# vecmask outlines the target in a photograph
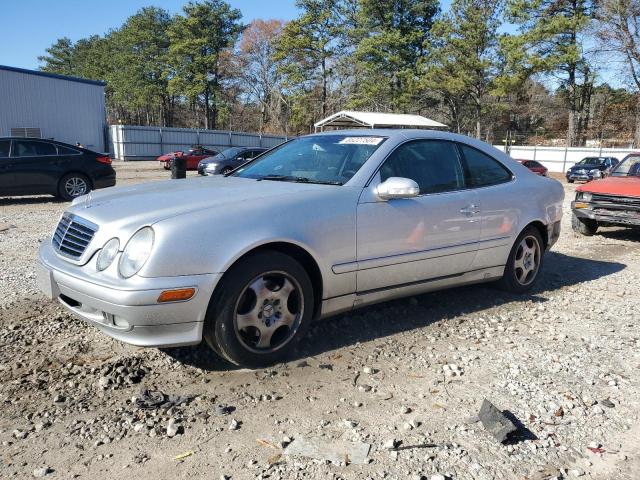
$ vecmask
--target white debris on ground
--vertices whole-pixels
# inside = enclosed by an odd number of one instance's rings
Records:
[[[569,205],[574,187],[568,185],[562,239],[546,257],[543,275],[532,293],[521,297],[504,293],[489,286],[473,286],[390,302],[315,324],[292,362],[257,371],[233,369],[200,347],[161,351],[124,346],[77,320],[36,292],[32,265],[40,241],[49,235],[66,205],[47,198],[0,199],[0,224],[12,227],[0,230],[0,478],[136,478],[145,479],[198,477],[252,479],[342,478],[441,479],[640,479],[640,233],[608,228],[595,237],[578,237],[571,231]],[[515,436],[500,444],[479,422],[478,413],[485,398],[520,425]],[[121,184],[164,177],[168,174],[155,165],[117,165]],[[162,398],[159,406],[140,399],[145,388]],[[358,448],[358,463],[349,460],[350,448]]]

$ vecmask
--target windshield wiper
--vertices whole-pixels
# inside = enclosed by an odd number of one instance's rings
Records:
[[[329,185],[342,185],[342,182],[334,181],[324,181],[311,179],[307,177],[298,176],[282,175],[264,175],[266,176],[258,177],[257,181],[265,180],[280,181],[285,181],[299,183],[323,184]]]

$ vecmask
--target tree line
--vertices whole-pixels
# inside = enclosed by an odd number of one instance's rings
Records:
[[[493,142],[583,145],[606,139],[609,145],[640,145],[640,0],[453,0],[448,10],[442,10],[438,0],[297,0],[298,17],[288,22],[275,19],[260,19],[244,24],[241,12],[223,0],[202,0],[186,3],[181,14],[173,15],[158,7],[141,8],[118,28],[73,42],[68,38],[58,39],[39,60],[44,71],[105,81],[109,123],[243,130],[293,135],[308,133],[318,120],[341,109],[420,114],[447,124],[451,130]]]

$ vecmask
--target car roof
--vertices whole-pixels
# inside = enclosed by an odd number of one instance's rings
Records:
[[[51,139],[44,138],[22,137],[15,137],[7,136],[5,137],[0,137],[0,140],[24,140],[43,141],[50,142],[62,145],[66,145],[74,147],[76,146],[63,142]]]

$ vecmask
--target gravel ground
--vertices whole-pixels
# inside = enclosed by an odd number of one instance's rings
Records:
[[[513,296],[487,286],[472,286],[390,302],[317,323],[291,362],[262,371],[233,369],[200,347],[162,350],[141,349],[118,343],[67,314],[60,306],[41,297],[34,284],[33,262],[39,243],[49,235],[67,204],[47,198],[0,199],[0,478],[132,478],[149,479],[202,477],[244,479],[355,478],[430,479],[548,479],[553,478],[640,479],[640,336],[637,329],[640,316],[640,233],[611,228],[592,238],[578,237],[571,231],[569,203],[574,187],[568,184],[561,241],[547,255],[543,274],[531,295]],[[371,445],[366,464],[355,464],[349,455],[331,462],[285,454],[284,448],[304,442],[363,442]],[[485,398],[520,421],[519,435],[506,445],[498,443],[477,420],[478,409]],[[168,176],[154,164],[117,164],[120,185]],[[167,399],[179,404],[152,408],[136,402],[142,387],[185,397]]]

